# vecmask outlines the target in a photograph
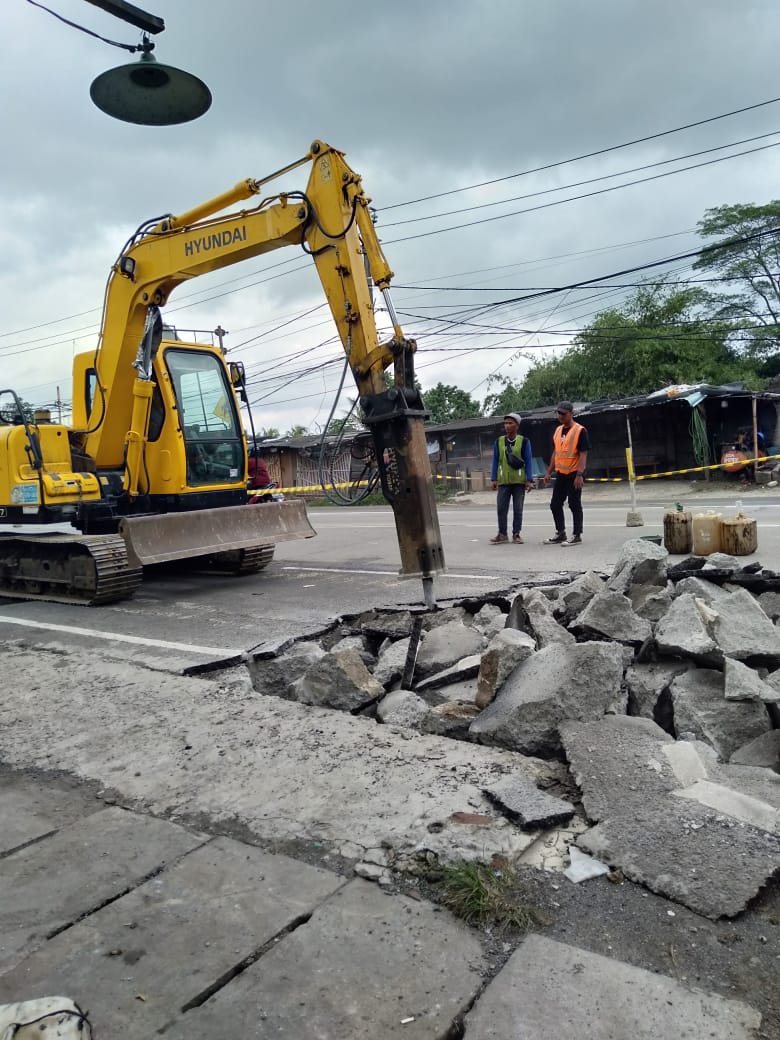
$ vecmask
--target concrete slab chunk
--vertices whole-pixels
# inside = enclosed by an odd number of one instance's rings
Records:
[[[761,1016],[746,1004],[688,988],[673,979],[533,934],[521,944],[465,1019],[465,1040],[613,1040],[720,1040],[757,1040]]]
[[[575,778],[583,793],[583,804],[590,820],[599,823],[576,841],[579,848],[621,870],[626,877],[676,901],[709,918],[732,917],[741,912],[774,873],[780,860],[780,838],[766,829],[744,822],[745,806],[759,800],[767,804],[760,819],[770,819],[772,802],[760,796],[766,786],[753,781],[754,794],[749,790],[731,791],[729,805],[741,805],[742,819],[691,799],[672,796],[681,787],[680,776],[687,777],[694,786],[712,780],[711,786],[729,784],[722,767],[706,759],[704,745],[695,747],[696,755],[668,754],[666,750],[675,746],[666,734],[647,720],[609,717],[597,723],[564,723],[560,733]]]
[[[729,762],[733,764],[767,768],[780,773],[780,730],[771,730],[754,739],[741,747],[730,756]]]
[[[742,822],[774,834],[780,834],[780,812],[775,808],[760,800],[727,787],[704,779],[699,779],[689,787],[671,793],[677,797],[688,798]]]
[[[780,690],[762,680],[759,674],[751,668],[741,662],[727,657],[724,661],[724,694],[727,700],[756,700],[771,703],[780,702]]]
[[[367,881],[353,880],[316,912],[308,922],[291,933],[201,1007],[192,1010],[165,1035],[173,1040],[213,1040],[218,1037],[253,1037],[263,1040],[283,1036],[302,1040],[391,1040],[401,1035],[412,1040],[440,1040],[480,989],[485,960],[477,937],[448,913],[438,911],[430,904],[398,896],[388,896]]]
[[[696,668],[674,678],[670,687],[674,713],[674,726],[677,734],[688,733],[710,744],[725,761],[740,747],[770,729],[771,725],[766,709],[760,701],[746,701],[726,700],[724,693],[724,679],[722,673],[712,669]]]
[[[68,992],[81,1006],[90,1008],[91,1018],[101,1035],[146,1040],[179,1015],[181,1008],[204,993],[282,931],[310,913],[345,881],[335,874],[222,837],[194,851],[167,870],[55,938],[0,979],[0,1002],[23,993]]]
[[[138,816],[117,808],[109,808],[94,814],[43,841],[12,854],[3,860],[0,875],[0,967],[11,965],[25,947],[40,941],[142,881],[153,872],[202,844],[203,838],[176,825],[147,816]]]
[[[557,753],[560,747],[559,726],[565,720],[599,718],[613,704],[620,691],[623,669],[622,651],[618,645],[599,642],[587,642],[570,646],[557,645],[546,647],[519,664],[507,678],[496,697],[472,724],[470,732],[480,743],[497,744],[528,755],[549,755]]]
[[[511,819],[516,819],[522,827],[551,827],[568,822],[574,814],[575,808],[571,803],[548,794],[538,788],[526,777],[517,777],[511,775],[504,780],[485,789],[485,793],[508,813]]]

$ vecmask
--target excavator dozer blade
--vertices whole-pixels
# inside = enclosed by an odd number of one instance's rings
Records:
[[[300,500],[225,507],[125,518],[120,521],[119,532],[126,543],[130,565],[138,567],[178,560],[211,556],[263,546],[272,547],[277,542],[313,537],[316,533],[309,523],[304,501]]]

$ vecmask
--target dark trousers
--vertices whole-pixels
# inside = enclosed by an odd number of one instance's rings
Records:
[[[572,513],[573,529],[573,535],[581,535],[583,530],[583,513],[581,501],[582,490],[574,488],[575,473],[563,474],[557,473],[555,479],[550,506],[554,520],[556,532],[561,532],[565,531],[564,503],[568,500],[568,506]]]
[[[525,491],[525,484],[502,484],[497,487],[497,504],[498,526],[499,533],[506,535],[510,500],[513,506],[513,517],[512,532],[513,536],[520,534],[522,527],[522,521]]]

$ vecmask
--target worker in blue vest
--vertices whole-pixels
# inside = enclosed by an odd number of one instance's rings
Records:
[[[521,534],[524,500],[526,489],[532,487],[533,475],[533,460],[530,440],[519,434],[521,416],[515,411],[504,416],[504,434],[496,439],[494,447],[491,476],[493,490],[497,490],[498,534],[490,540],[491,544],[508,543],[508,516],[510,501],[513,507],[512,542],[516,544],[524,543]]]

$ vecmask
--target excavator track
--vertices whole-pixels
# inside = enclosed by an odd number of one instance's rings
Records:
[[[205,572],[241,576],[256,573],[268,566],[273,559],[275,547],[272,543],[252,546],[184,559],[161,564],[164,568],[182,572],[198,573]]]
[[[274,556],[275,544],[250,546],[236,551],[214,554],[211,559],[211,566],[216,569],[225,569],[230,573],[238,576],[257,572],[266,568]]]
[[[96,606],[131,597],[142,581],[142,569],[129,566],[126,544],[121,537],[112,535],[74,536],[64,535],[0,535],[0,596],[15,598]]]

